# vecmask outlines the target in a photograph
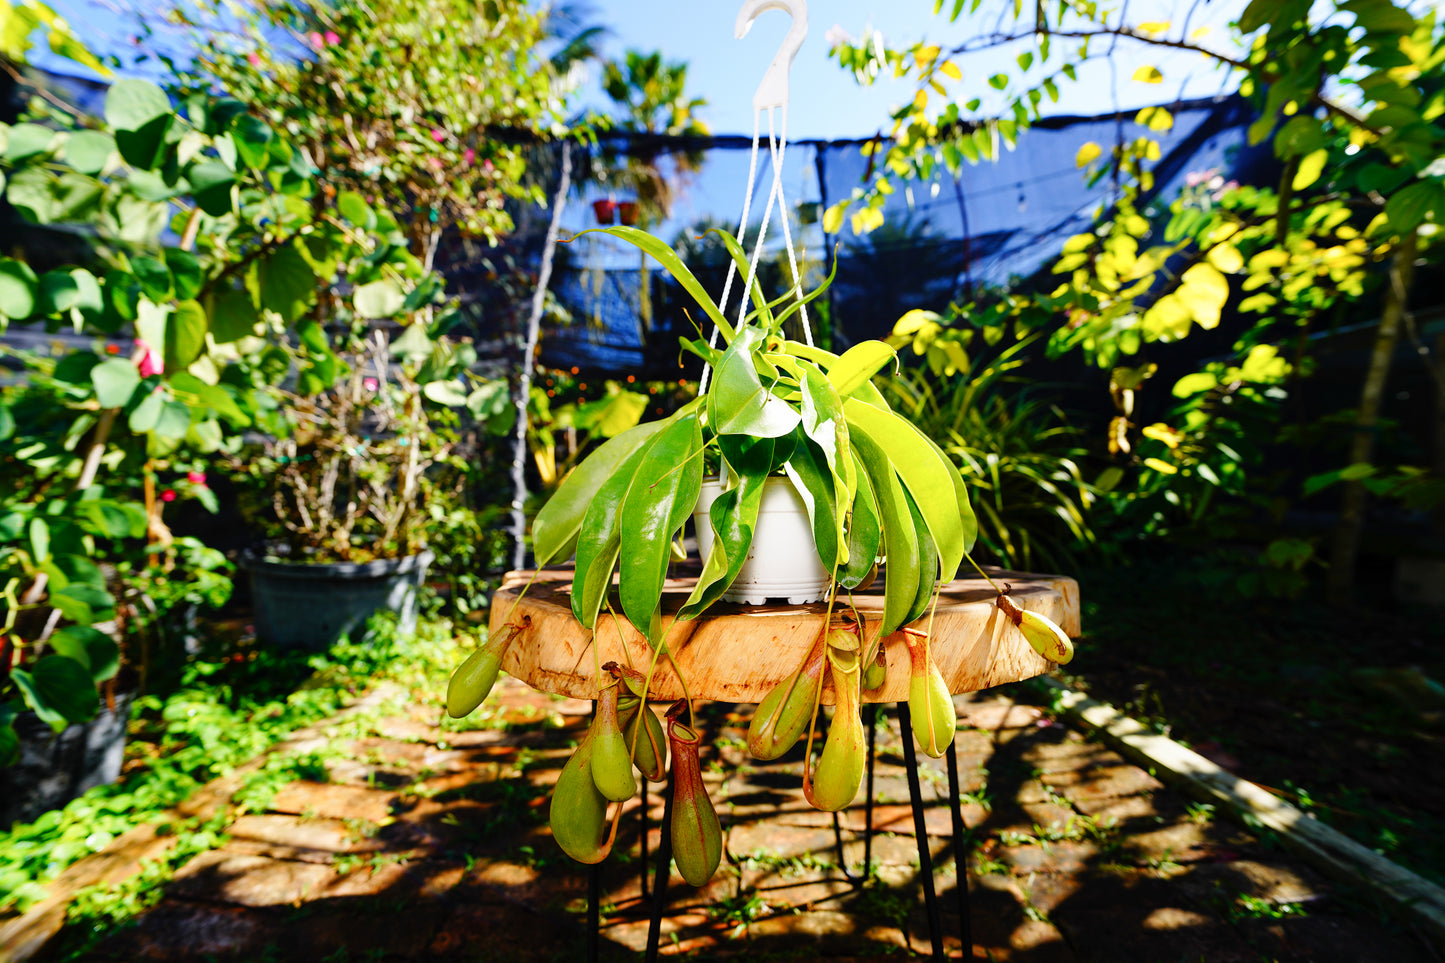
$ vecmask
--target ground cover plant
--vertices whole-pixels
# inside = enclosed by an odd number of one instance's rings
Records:
[[[218,658],[188,662],[178,688],[166,695],[142,695],[135,706],[124,774],[118,783],[102,786],[31,823],[8,827],[0,836],[0,913],[20,912],[46,895],[46,884],[75,861],[100,850],[126,831],[160,816],[207,783],[252,759],[293,731],[331,715],[385,680],[424,688],[451,666],[456,643],[443,622],[424,625],[417,639],[399,637],[383,619],[364,638],[343,642],[323,654],[286,653],[253,646],[236,647]],[[252,774],[235,796],[235,814],[262,802],[285,782],[317,773],[315,759],[283,757]],[[215,834],[225,828],[223,822],[186,828],[185,832]],[[194,845],[210,848],[204,839]]]

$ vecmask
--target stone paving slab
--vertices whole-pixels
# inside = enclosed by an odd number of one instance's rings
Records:
[[[267,810],[237,817],[222,848],[197,856],[177,872],[158,905],[85,957],[94,960],[301,960],[574,961],[583,958],[587,871],[560,854],[546,826],[549,789],[586,724],[587,703],[555,700],[510,681],[498,687],[499,704],[481,729],[440,728],[437,707],[418,699],[413,711],[375,723],[372,735],[330,743],[329,782],[294,781],[277,792]],[[966,955],[958,941],[956,856],[941,760],[920,759],[927,834],[948,948],[956,954],[997,961],[1194,960],[1426,961],[1434,959],[1416,937],[1379,920],[1287,855],[1200,809],[1107,749],[1055,724],[1041,708],[993,696],[959,700],[959,747],[973,945]],[[705,706],[703,770],[724,826],[726,858],[717,876],[699,891],[671,877],[661,945],[669,959],[874,959],[930,949],[897,725],[879,732],[872,879],[862,888],[843,878],[830,815],[812,811],[801,798],[801,749],[770,764],[740,754],[749,710]],[[613,858],[600,867],[604,959],[629,959],[645,945],[650,902],[643,893],[638,802],[626,803]],[[842,866],[857,872],[863,863],[862,806],[841,813]],[[653,785],[647,795],[649,861],[660,843],[661,792]]]

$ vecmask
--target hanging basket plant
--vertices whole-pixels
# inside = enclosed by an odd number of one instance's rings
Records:
[[[795,291],[767,302],[736,239],[718,232],[746,281],[752,309],[732,325],[674,250],[647,232],[617,226],[600,230],[638,247],[670,273],[716,326],[724,345],[715,348],[700,338],[680,342],[711,367],[712,379],[697,397],[664,419],[636,426],[603,444],[572,471],[534,519],[533,546],[539,567],[576,557],[570,596],[572,615],[593,633],[604,613],[627,620],[658,655],[668,654],[661,600],[674,545],[700,501],[705,461],[721,465],[719,487],[706,509],[712,532],[700,575],[675,620],[698,620],[733,585],[753,549],[765,489],[784,478],[802,495],[818,561],[827,575],[828,610],[821,630],[802,663],[761,702],[749,729],[749,749],[759,759],[776,759],[808,735],[805,795],[818,808],[835,812],[851,803],[860,788],[865,749],[859,709],[866,693],[885,684],[882,641],[905,630],[911,658],[910,705],[916,742],[932,756],[944,753],[955,729],[951,696],[932,660],[926,633],[907,626],[925,614],[968,556],[978,530],[963,479],[941,448],[888,405],[870,378],[896,363],[895,349],[880,341],[865,341],[840,355],[785,337],[782,324],[825,291],[833,276],[805,297]],[[552,833],[566,853],[585,863],[598,862],[609,853],[622,807],[607,808],[636,792],[631,769],[662,778],[663,729],[648,704],[652,673],[608,662],[597,678],[598,709],[591,728],[558,779],[551,808]],[[715,814],[696,770],[697,730],[688,699],[669,709],[666,736],[672,758],[674,818],[670,833],[679,868],[694,886],[709,879],[719,862]],[[509,645],[531,644],[524,623],[510,623],[454,675],[448,703],[453,716],[467,713],[483,700]],[[884,557],[882,619],[865,627],[857,613],[836,612],[839,589],[853,590],[874,579]],[[1066,662],[1068,641],[1056,625],[1046,639],[1037,620],[1006,600],[1004,612],[1042,653]],[[820,758],[811,765],[818,707],[826,684],[832,687],[835,709]]]

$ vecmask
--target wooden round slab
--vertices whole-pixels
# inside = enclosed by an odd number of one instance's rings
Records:
[[[822,603],[752,607],[718,601],[700,619],[677,622],[674,616],[692,590],[695,579],[668,579],[662,599],[667,642],[693,698],[755,704],[796,670],[822,628],[827,606]],[[511,617],[514,623],[529,615],[532,621],[509,646],[501,668],[539,690],[588,700],[597,697],[597,664],[613,661],[647,671],[654,652],[625,618],[604,613],[597,621],[595,657],[592,634],[574,618],[570,606],[571,568],[541,571]],[[996,594],[982,578],[966,578],[945,585],[934,618],[930,653],[953,693],[969,692],[1037,676],[1050,668],[995,605]],[[994,580],[1009,584],[1019,606],[1048,616],[1072,637],[1080,633],[1079,587],[1073,578],[989,569]],[[902,633],[883,640],[888,672],[884,686],[863,696],[868,702],[897,702],[908,698],[910,659]],[[511,572],[491,600],[491,631],[500,630],[532,572]],[[649,698],[660,702],[683,698],[683,690],[666,658],[657,660]],[[879,629],[883,603],[881,576],[873,589],[853,596],[872,633]],[[825,686],[823,702],[832,704],[831,690]],[[928,615],[912,625],[926,630]]]

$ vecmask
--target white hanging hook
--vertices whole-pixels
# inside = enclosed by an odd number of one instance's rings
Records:
[[[735,37],[740,40],[748,33],[754,20],[762,13],[769,10],[781,10],[792,17],[792,25],[769,66],[753,100],[755,111],[776,107],[786,108],[789,100],[789,72],[793,61],[806,36],[808,24],[806,0],[745,0],[738,16],[735,27]]]

